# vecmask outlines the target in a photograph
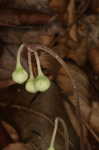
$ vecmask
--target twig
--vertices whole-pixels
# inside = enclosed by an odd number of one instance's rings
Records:
[[[94,131],[90,126],[91,125],[87,125],[89,124],[83,119],[83,121],[86,127],[90,132],[96,140],[98,142],[99,142],[99,138]]]

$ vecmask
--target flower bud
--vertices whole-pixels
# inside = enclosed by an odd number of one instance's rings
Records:
[[[30,79],[32,78],[28,79],[28,81],[26,83],[25,87],[26,91],[30,92],[31,93],[36,93],[37,91],[35,87],[35,85],[34,81],[35,83],[34,79]]]
[[[49,88],[51,84],[49,79],[44,75],[38,75],[35,80],[35,86],[37,90],[41,92],[46,92],[44,91],[48,90],[48,88]]]
[[[55,150],[55,148],[53,147],[49,147],[48,150]]]
[[[15,68],[17,69],[12,73],[12,78],[14,82],[15,80],[15,82],[20,84],[24,83],[27,79],[28,78],[28,74],[22,66],[20,64],[20,66]]]

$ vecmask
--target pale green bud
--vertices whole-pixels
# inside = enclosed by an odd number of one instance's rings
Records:
[[[35,80],[35,86],[37,90],[41,92],[46,92],[44,91],[48,90],[48,88],[49,88],[51,84],[49,79],[44,75],[38,75]]]
[[[55,150],[55,148],[53,147],[49,147],[48,150]]]
[[[35,87],[35,83],[33,82],[35,82],[33,78],[32,80],[31,78],[26,82],[25,87],[26,91],[30,92],[31,93],[36,93],[37,91]]]
[[[17,69],[12,73],[12,77],[13,81],[14,81],[19,84],[20,84],[24,83],[27,79],[28,78],[28,74],[22,66],[20,64],[20,66],[15,68]]]

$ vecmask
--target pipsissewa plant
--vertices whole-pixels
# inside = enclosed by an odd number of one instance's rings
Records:
[[[38,58],[36,57],[38,57],[36,53],[35,52],[39,50],[45,51],[47,53],[53,57],[61,64],[64,69],[64,70],[68,75],[71,81],[74,91],[74,96],[75,94],[76,99],[78,99],[78,95],[77,94],[75,82],[72,77],[68,70],[68,68],[65,62],[53,51],[49,48],[43,45],[35,44],[31,45],[25,45],[26,46],[28,51],[35,54],[36,58],[36,62]],[[12,77],[14,81],[20,84],[25,82],[27,80],[28,76],[27,72],[24,69],[20,63],[20,55],[22,50],[24,46],[24,45],[21,45],[18,52],[17,59],[16,70],[12,73]],[[42,70],[41,72],[39,68],[38,71],[38,75],[35,80],[35,86],[37,89],[35,90],[43,92],[47,90],[50,86],[50,82],[48,78],[42,73]],[[41,66],[37,64],[37,67]],[[24,75],[24,78],[21,77]],[[18,64],[20,65],[17,65]],[[42,84],[43,83],[45,84]]]

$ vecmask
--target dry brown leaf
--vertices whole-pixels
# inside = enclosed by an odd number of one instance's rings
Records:
[[[52,35],[42,35],[38,38],[40,38],[40,43],[47,46],[50,45],[51,41],[52,43],[53,37]]]
[[[70,35],[71,39],[77,42],[78,41],[77,38],[77,26],[75,25],[73,25],[70,30],[69,33],[69,37]]]
[[[90,3],[89,7],[93,13],[99,13],[99,1],[97,0],[93,0],[95,1],[90,1]]]
[[[78,92],[82,92],[85,97],[89,97],[88,89],[89,85],[89,83],[87,77],[84,72],[79,69],[76,65],[69,63],[67,63],[67,65],[68,69],[71,74],[73,79],[74,79],[77,85],[78,88],[79,86]],[[59,73],[60,74],[58,74],[56,79],[59,85],[65,93],[70,94],[68,93],[72,93],[73,90],[71,81],[68,76],[65,72],[63,68],[60,68]]]
[[[76,18],[75,14],[75,10],[76,12],[75,7],[75,0],[70,0],[67,10],[68,14],[68,24],[71,25],[75,20],[75,16]],[[69,32],[69,36],[73,39],[71,40],[77,41],[77,26],[75,24],[70,28]]]
[[[42,52],[40,56],[40,61],[43,68],[47,69],[47,71],[48,71],[52,74],[50,75],[54,75],[52,76],[56,75],[57,71],[58,71],[59,65],[57,61],[47,54]]]
[[[20,9],[18,8],[25,9],[34,9],[35,10],[36,9],[42,11],[46,11],[44,10],[48,9],[48,0],[28,0],[30,1],[26,0],[25,1],[23,0],[19,1],[21,0],[14,0],[16,1],[10,0],[6,1],[8,0],[2,0],[0,1],[0,5],[3,9],[3,7],[8,8],[16,8]]]
[[[2,149],[5,150],[30,150],[24,145],[26,144],[18,143],[13,143],[15,144],[10,144],[4,148]]]
[[[15,87],[11,87],[1,92],[0,93],[3,98],[2,97],[2,101],[0,98],[0,111],[1,115],[5,115],[5,121],[6,119],[14,124],[15,124],[16,129],[18,129],[20,136],[22,139],[23,140],[27,140],[27,144],[30,143],[36,145],[37,148],[47,149],[50,143],[50,141],[54,125],[54,119],[58,116],[64,119],[64,121],[66,121],[67,126],[71,126],[67,120],[69,119],[64,114],[66,113],[65,110],[63,103],[62,98],[60,95],[60,93],[58,87],[53,83],[52,82],[51,88],[45,93],[40,93],[35,99],[35,95],[30,94],[25,91],[24,88],[23,86],[23,88],[19,86],[18,89]],[[60,128],[58,131],[56,141],[56,145],[57,150],[64,149],[64,137],[63,130]],[[72,126],[69,131],[71,141],[76,147],[76,141],[78,144],[78,142],[75,136],[71,136],[71,135],[75,134],[74,133]],[[6,108],[6,104],[12,102],[12,104]],[[10,94],[4,95],[5,92]],[[12,92],[15,97],[14,96],[14,101],[13,99]],[[32,104],[31,102],[32,100]]]
[[[63,69],[60,69],[60,73],[57,78],[57,81],[59,85],[65,94],[69,96],[68,97],[70,101],[76,108],[77,109],[77,98],[79,95],[79,100],[81,112],[81,114],[84,119],[85,120],[89,123],[92,128],[99,133],[99,113],[98,109],[94,109],[90,104],[94,102],[94,96],[92,99],[92,95],[91,91],[93,87],[91,87],[91,85],[89,83],[87,75],[76,66],[72,64],[68,63],[67,65],[72,77],[75,82],[76,88],[76,97],[74,94],[75,91],[73,90],[71,82],[68,76],[65,74]],[[98,101],[97,104],[98,105],[99,105]]]
[[[9,135],[12,140],[16,142],[17,141],[19,140],[19,136],[17,132],[11,125],[6,122],[2,120],[1,122],[3,126]]]
[[[64,105],[66,109],[66,113],[67,112],[71,122],[78,136],[80,136],[80,127],[79,122],[76,116],[76,115],[72,109],[69,103],[67,102],[65,102],[65,105]]]
[[[54,9],[58,12],[62,12],[60,13],[64,12],[65,6],[66,8],[66,2],[68,1],[62,0],[51,0],[51,2],[49,4],[50,7]]]
[[[99,74],[99,48],[98,47],[96,48],[89,49],[88,54],[88,56],[90,63],[91,64],[94,71]]]
[[[15,82],[11,80],[3,80],[5,81],[0,81],[0,88],[4,88],[12,85],[16,83]]]
[[[67,58],[69,58],[75,61],[78,65],[83,66],[84,66],[87,60],[87,40],[84,40],[84,39],[77,45],[79,46],[75,49],[72,49],[68,50]]]

